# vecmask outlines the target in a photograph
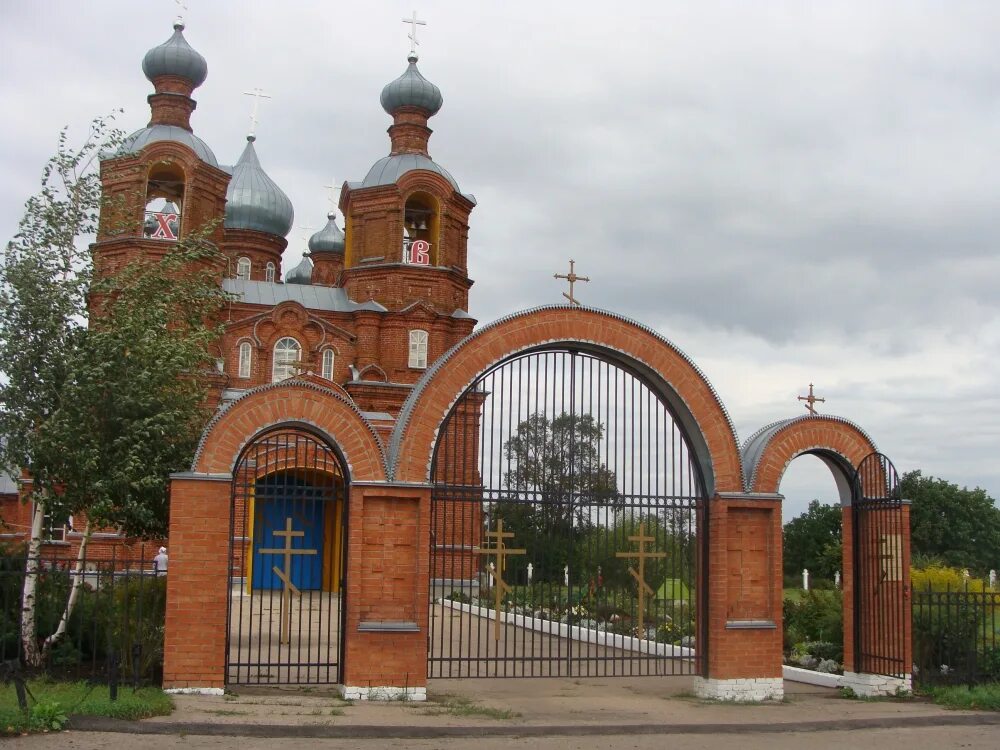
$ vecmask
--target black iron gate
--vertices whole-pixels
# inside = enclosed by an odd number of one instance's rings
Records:
[[[707,505],[701,473],[682,428],[658,393],[638,374],[614,362],[582,351],[538,351],[511,358],[481,376],[460,398],[441,427],[433,465],[430,573],[429,676],[433,678],[495,676],[514,677],[703,674],[707,600],[703,561],[707,539]]]
[[[908,547],[898,475],[891,461],[881,453],[872,453],[859,464],[853,478],[852,514],[853,522],[854,616],[855,671],[903,678],[911,672],[904,655],[909,629],[909,612],[907,599],[908,561],[906,554]]]
[[[227,657],[227,682],[231,684],[323,684],[339,682],[346,545],[346,499],[347,475],[342,462],[330,445],[310,432],[297,428],[278,428],[259,437],[244,450],[234,473],[232,496],[229,605]]]

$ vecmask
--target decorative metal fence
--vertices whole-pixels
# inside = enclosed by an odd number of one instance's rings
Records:
[[[952,684],[973,684],[1000,680],[1000,593],[957,590],[936,591],[928,589],[913,591],[913,641],[914,678],[918,685]]]
[[[136,687],[146,684],[161,684],[162,676],[166,589],[166,575],[156,570],[151,557],[140,550],[140,558],[85,559],[78,569],[77,560],[45,556],[38,558],[37,569],[29,574],[26,554],[0,554],[0,663],[8,676],[44,674],[57,679],[82,679],[111,685],[114,692],[119,683]],[[64,635],[45,648],[43,662],[38,665],[27,664],[22,640],[24,586],[28,579],[35,583],[35,641],[41,649],[46,638],[55,632],[64,613],[74,582],[80,582],[75,604],[68,618]]]

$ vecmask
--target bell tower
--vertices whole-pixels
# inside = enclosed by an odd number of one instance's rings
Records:
[[[339,204],[345,216],[346,230],[343,284],[351,298],[358,301],[374,300],[392,311],[404,310],[417,303],[443,316],[468,309],[468,292],[473,282],[468,276],[467,253],[469,215],[476,204],[473,195],[462,193],[454,176],[431,159],[427,146],[432,131],[427,123],[441,108],[444,100],[438,87],[426,79],[418,69],[416,49],[411,49],[407,67],[401,76],[385,86],[381,94],[382,107],[394,120],[388,129],[391,153],[376,162],[362,181],[345,183]]]

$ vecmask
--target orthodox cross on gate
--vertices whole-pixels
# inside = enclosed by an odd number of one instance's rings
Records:
[[[575,261],[570,258],[570,271],[568,275],[553,274],[555,279],[566,279],[569,283],[569,293],[563,292],[563,296],[567,298],[571,304],[579,306],[580,302],[575,299],[573,291],[574,287],[574,283],[578,281],[589,282],[591,278],[577,275],[574,270],[575,266]]]
[[[337,184],[335,178],[331,178],[331,184],[323,186],[329,190],[328,200],[330,204],[330,212],[334,213],[338,210],[340,191],[341,193],[341,186]]]
[[[408,35],[408,37],[411,41],[411,45],[410,56],[416,56],[416,48],[419,44],[417,37],[417,25],[427,25],[427,21],[417,20],[417,12],[414,10],[412,14],[412,18],[405,18],[401,21],[411,25],[411,30]]]
[[[645,563],[647,559],[661,559],[667,556],[666,552],[656,552],[649,549],[644,549],[644,545],[655,543],[655,537],[645,535],[645,523],[640,523],[638,535],[628,536],[628,541],[638,543],[638,550],[634,552],[617,552],[615,557],[638,559],[638,572],[630,565],[629,572],[636,580],[638,584],[638,637],[645,638],[644,620],[645,616],[645,595],[655,596],[655,592],[647,583],[645,579]]]
[[[798,400],[806,402],[805,407],[809,412],[810,414],[815,415],[817,414],[814,404],[818,402],[825,403],[825,398],[814,397],[814,387],[811,382],[809,385],[809,392],[808,396],[797,396]]]
[[[293,538],[305,536],[305,531],[293,531],[293,521],[291,517],[287,517],[285,531],[274,531],[273,536],[278,537],[284,537],[284,548],[258,549],[260,554],[282,555],[284,559],[283,569],[272,566],[273,573],[283,582],[281,605],[282,615],[279,642],[285,644],[290,643],[290,633],[291,615],[290,606],[292,593],[300,597],[300,591],[293,583],[291,579],[291,567],[293,555],[317,555],[317,549],[292,548],[292,542]]]
[[[495,555],[497,563],[488,562],[488,568],[495,581],[494,587],[495,607],[494,640],[499,642],[500,636],[502,596],[504,592],[511,593],[512,589],[503,579],[506,555],[526,555],[526,549],[512,549],[506,547],[504,540],[514,538],[514,532],[503,532],[503,519],[498,519],[496,531],[487,531],[485,535],[488,539],[493,539],[493,547],[477,547],[473,549],[477,554]]]
[[[258,86],[249,91],[242,92],[245,95],[254,97],[254,101],[250,117],[250,125],[249,136],[255,136],[255,130],[258,123],[257,117],[259,110],[259,103],[262,98],[271,98],[271,96],[265,93]]]

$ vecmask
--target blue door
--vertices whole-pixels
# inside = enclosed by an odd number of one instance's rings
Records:
[[[322,589],[322,575],[325,497],[329,489],[303,485],[291,485],[286,478],[279,485],[270,483],[266,480],[257,483],[255,489],[255,509],[252,588],[256,590],[280,590],[284,587],[281,578],[273,572],[275,567],[284,572],[285,555],[273,552],[290,546],[293,551],[290,560],[291,581],[301,591]],[[288,537],[285,532],[289,528],[304,535]],[[296,550],[315,550],[312,554],[295,553]]]

